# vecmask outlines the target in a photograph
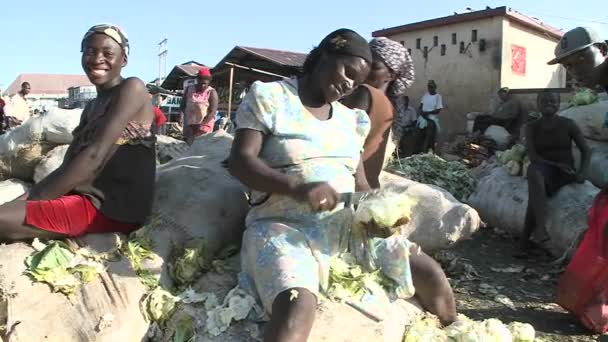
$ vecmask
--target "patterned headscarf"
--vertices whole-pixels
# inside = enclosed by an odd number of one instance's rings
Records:
[[[109,24],[99,24],[90,28],[85,34],[82,40],[81,45],[81,52],[83,52],[85,43],[88,38],[94,34],[98,33],[103,34],[111,38],[117,42],[122,48],[126,55],[128,56],[129,52],[129,45],[128,38],[126,34],[122,29],[115,25]]]
[[[384,37],[379,37],[371,40],[369,44],[371,51],[378,56],[396,77],[395,81],[390,86],[388,90],[389,97],[396,97],[405,95],[407,89],[413,84],[415,77],[413,61],[410,55],[404,46],[394,41]]]

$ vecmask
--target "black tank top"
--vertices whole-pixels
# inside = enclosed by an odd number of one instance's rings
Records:
[[[119,222],[143,224],[151,211],[154,194],[156,167],[156,139],[153,127],[153,122],[145,126],[136,122],[129,122],[117,144],[116,151],[106,163],[98,176],[89,184],[84,184],[74,189],[73,193],[82,194],[88,197],[96,208],[104,215]],[[66,155],[66,160],[70,160],[87,146],[91,138],[97,133],[101,123],[109,119],[105,113],[90,120],[83,118],[79,126],[73,133],[74,138]]]
[[[574,162],[572,151],[572,138],[570,134],[571,120],[567,118],[557,116],[551,125],[542,125],[542,118],[532,123],[534,144],[536,151],[541,158],[551,161],[561,163],[565,163],[573,168]]]

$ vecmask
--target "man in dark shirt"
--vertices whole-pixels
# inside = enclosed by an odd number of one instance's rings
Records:
[[[590,88],[594,88],[598,85],[608,90],[608,48],[606,41],[602,40],[596,32],[589,28],[581,27],[577,27],[564,34],[555,49],[555,58],[547,63],[550,64],[561,64],[574,79],[582,85]]]

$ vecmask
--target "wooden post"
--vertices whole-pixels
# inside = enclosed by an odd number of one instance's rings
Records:
[[[227,119],[230,120],[231,118],[231,111],[232,99],[233,87],[234,67],[231,67],[230,69],[229,84],[229,91],[228,102]]]

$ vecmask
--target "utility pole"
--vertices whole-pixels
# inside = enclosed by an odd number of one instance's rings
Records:
[[[159,87],[162,83],[166,75],[166,62],[168,51],[167,42],[168,44],[168,40],[169,39],[165,38],[158,43],[159,47],[159,55],[158,53],[159,61],[159,68],[158,79],[157,83]]]

